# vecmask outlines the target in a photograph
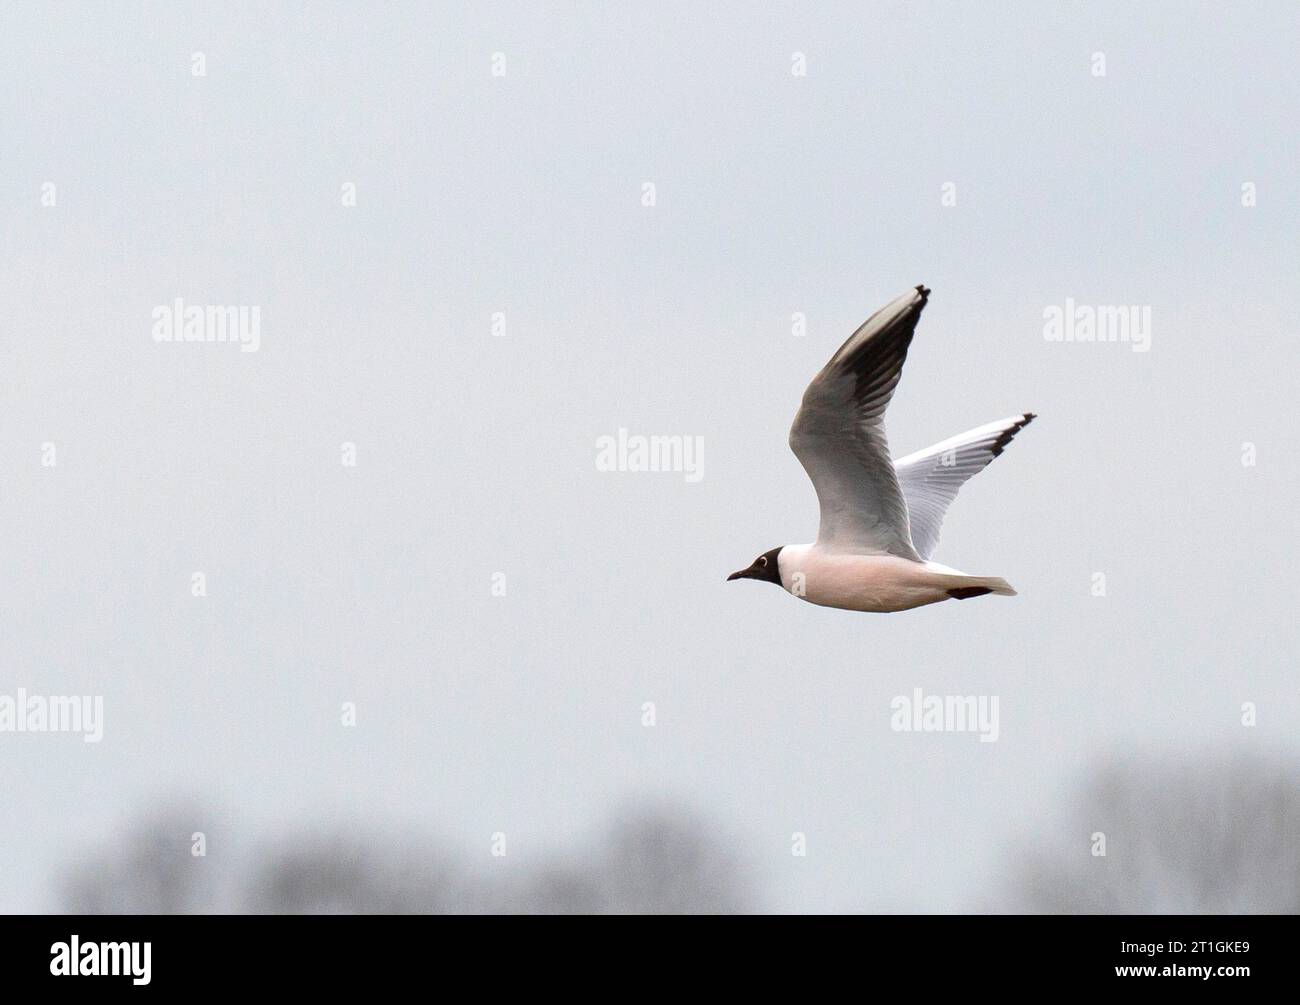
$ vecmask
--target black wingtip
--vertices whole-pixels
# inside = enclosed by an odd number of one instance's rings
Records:
[[[920,295],[922,304],[926,303],[931,290],[922,284],[918,284],[915,289]]]
[[[1019,431],[1027,426],[1037,417],[1036,413],[1028,412],[1022,414],[1021,421],[1014,423],[1004,430],[992,446],[991,451],[993,458],[998,457]]]

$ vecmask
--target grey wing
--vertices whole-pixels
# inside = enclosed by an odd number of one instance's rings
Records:
[[[920,285],[874,314],[846,341],[807,388],[790,433],[789,444],[814,484],[821,509],[817,544],[833,551],[864,554],[889,554],[920,561],[910,535],[907,506],[897,479],[885,434],[883,416],[900,377],[906,355],[929,291]]]
[[[981,426],[900,459],[893,465],[907,505],[912,542],[922,559],[929,559],[935,550],[946,510],[963,484],[997,457],[1017,433],[1035,418],[1034,413],[1024,413]]]

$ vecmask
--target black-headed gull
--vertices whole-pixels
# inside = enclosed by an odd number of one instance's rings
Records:
[[[873,314],[841,347],[808,386],[790,432],[789,444],[814,484],[820,507],[820,525],[816,543],[776,547],[727,579],[750,578],[777,584],[796,596],[822,606],[869,612],[896,612],[946,600],[993,594],[1013,596],[1017,593],[1003,578],[969,575],[931,561],[945,512],[964,482],[987,465],[1034,416],[1031,412],[992,422],[895,461],[891,457],[882,420],[899,378],[913,334],[930,291],[920,285]]]

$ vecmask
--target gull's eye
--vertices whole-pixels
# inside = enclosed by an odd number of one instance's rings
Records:
[[[764,556],[760,556],[757,560],[756,564],[762,567],[766,567],[768,563],[768,559]]]

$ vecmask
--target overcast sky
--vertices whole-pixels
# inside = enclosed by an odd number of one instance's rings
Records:
[[[0,7],[0,456],[3,460],[0,694],[103,695],[104,737],[0,733],[0,910],[53,908],[52,877],[134,815],[178,793],[211,803],[249,833],[353,820],[430,828],[490,863],[491,834],[506,832],[512,869],[586,837],[622,799],[662,795],[717,820],[784,910],[965,909],[983,895],[1012,843],[1078,824],[1062,807],[1080,771],[1116,758],[1282,746],[1299,731],[1295,565],[1300,193],[1294,5],[1072,5],[1062,10],[907,3],[840,7],[637,4],[386,9],[167,4]],[[1028,409],[1041,417],[954,503],[935,558],[967,572],[1006,577],[1021,593],[880,616],[817,609],[760,583],[723,581],[762,551],[816,535],[816,499],[784,439],[805,384],[843,340],[875,308],[921,281],[933,289],[887,422],[898,454]],[[894,732],[889,702],[911,691],[1000,697],[1000,738]],[[259,306],[260,347],[155,342],[152,312],[180,297],[190,304]],[[1151,349],[1045,340],[1044,310],[1066,303],[1150,307]],[[596,440],[618,432],[704,437],[703,476],[596,470]]]

